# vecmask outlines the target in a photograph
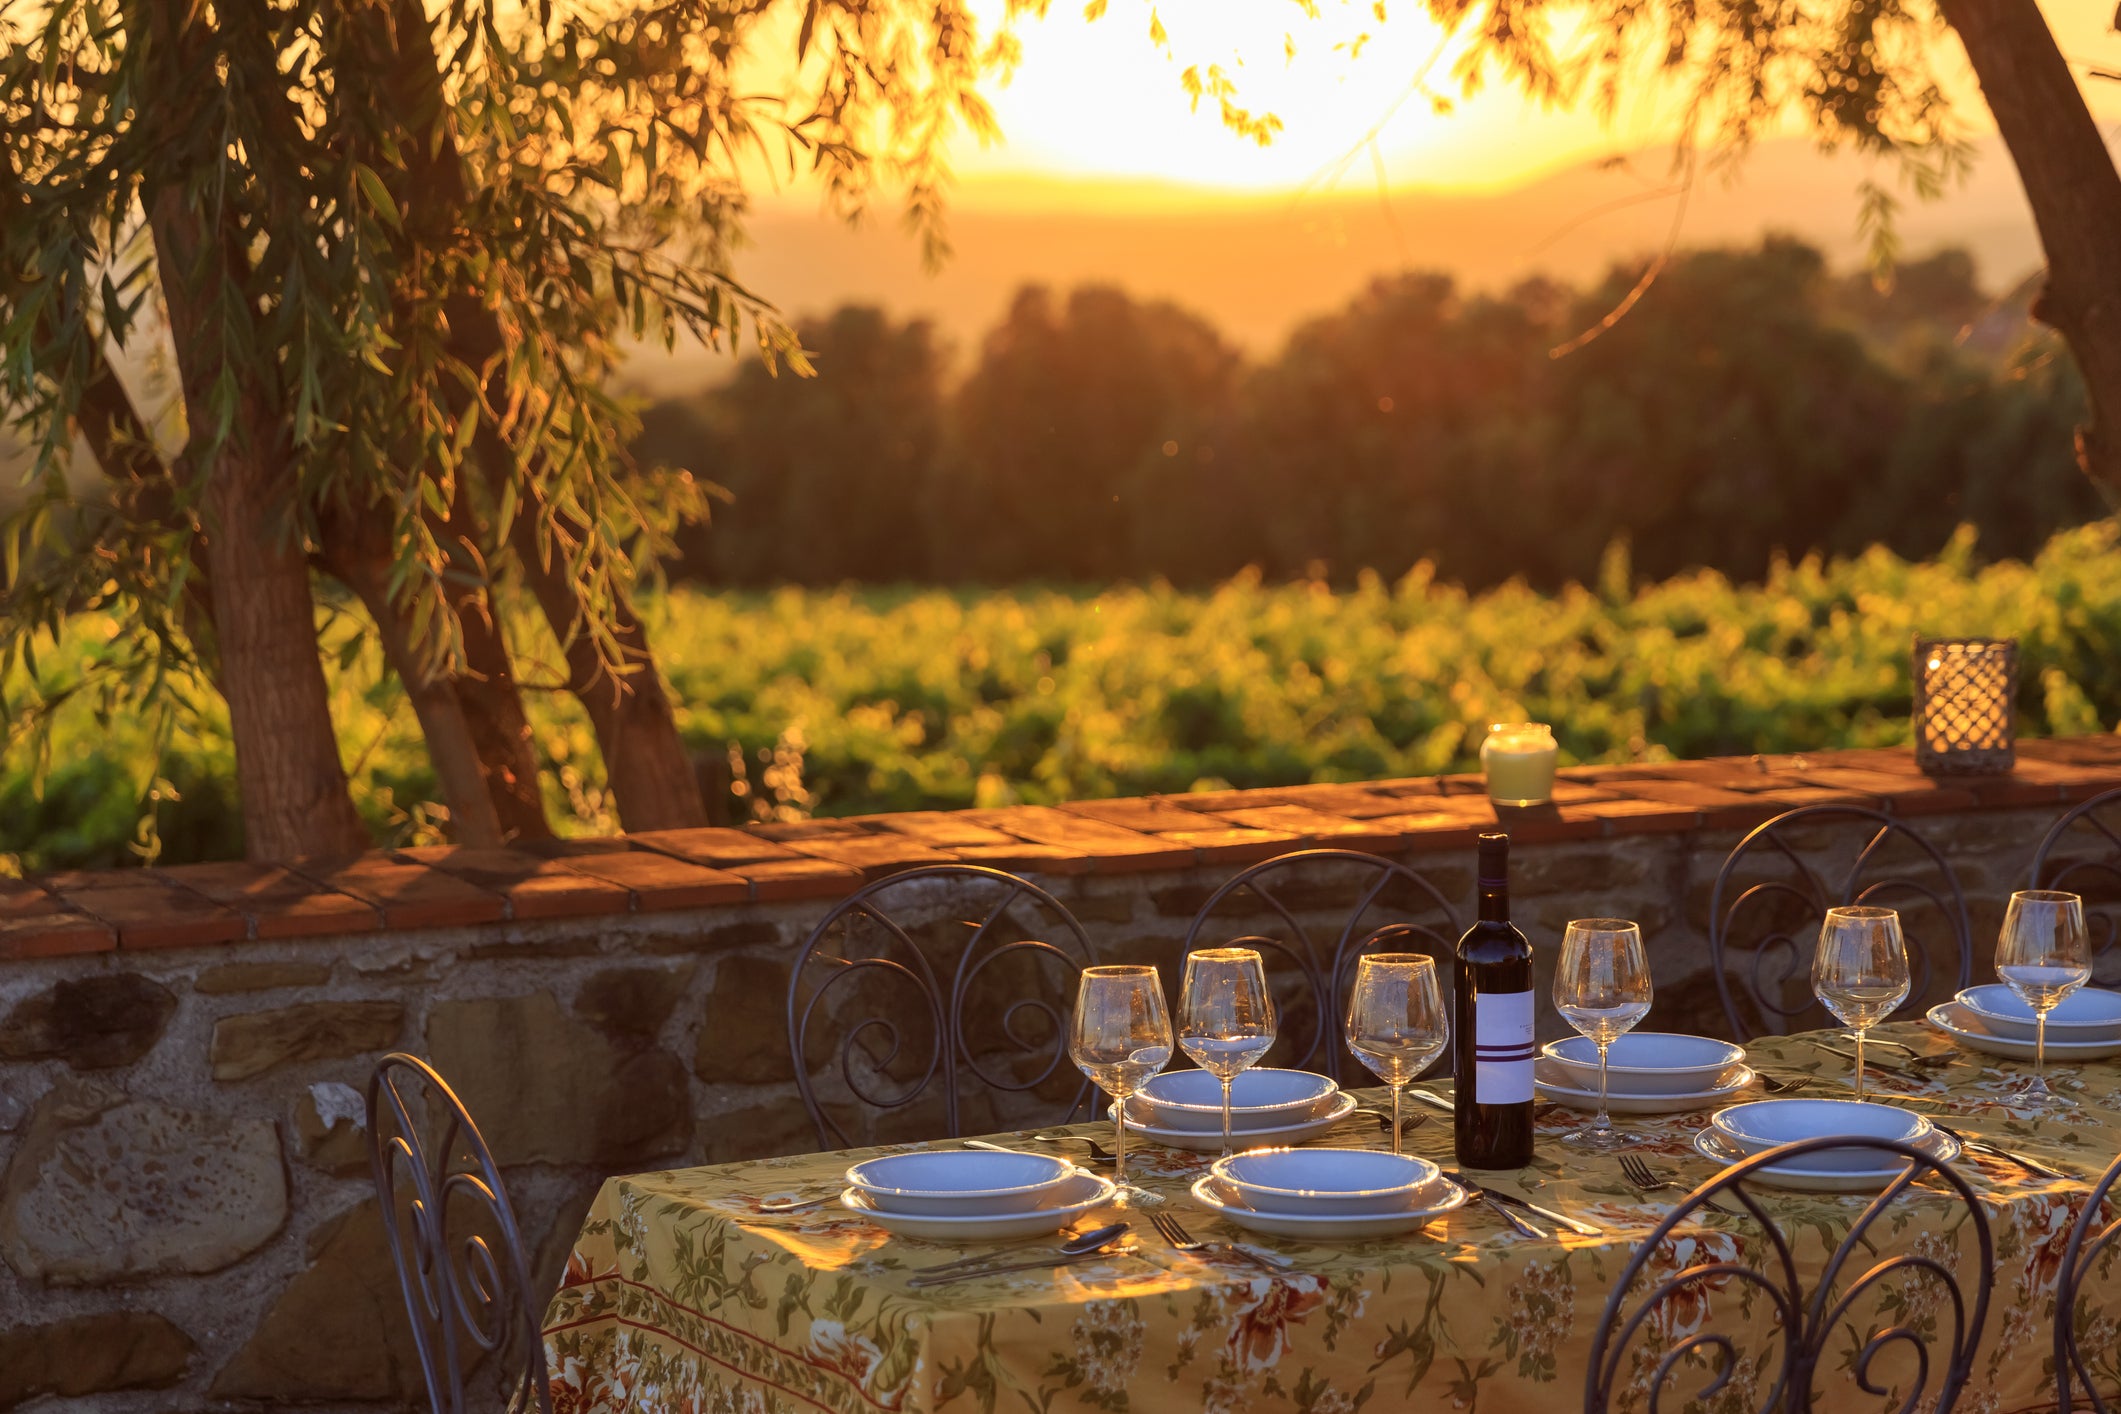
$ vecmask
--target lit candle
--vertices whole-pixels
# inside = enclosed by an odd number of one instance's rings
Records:
[[[1525,806],[1543,803],[1551,799],[1559,747],[1548,725],[1540,723],[1506,723],[1492,725],[1480,751],[1490,799],[1498,805]]]

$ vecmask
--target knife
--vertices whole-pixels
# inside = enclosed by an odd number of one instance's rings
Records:
[[[1521,1209],[1558,1224],[1579,1235],[1590,1236],[1605,1236],[1605,1229],[1533,1203],[1516,1195],[1487,1188],[1472,1182],[1459,1173],[1452,1172],[1446,1175],[1453,1181],[1491,1200]]]
[[[1135,1248],[1129,1245],[1118,1248],[1091,1252],[1072,1257],[1051,1257],[1040,1260],[1006,1263],[972,1269],[955,1270],[924,1276],[916,1275],[909,1278],[905,1285],[910,1289],[920,1289],[1022,1271],[1048,1270],[1107,1261],[1134,1254]]]
[[[2035,1175],[2059,1181],[2081,1181],[2078,1175],[2067,1173],[2029,1157],[1932,1121],[1933,1127],[1951,1136],[1965,1149],[1999,1158],[2016,1165]]]
[[[1410,1089],[1404,1093],[1415,1101],[1446,1113],[1455,1113],[1455,1106],[1451,1101],[1424,1089]]]
[[[1496,1214],[1500,1216],[1522,1235],[1537,1239],[1547,1239],[1551,1236],[1548,1232],[1523,1218],[1510,1208],[1498,1202],[1493,1193],[1468,1185],[1472,1191],[1478,1194]]]

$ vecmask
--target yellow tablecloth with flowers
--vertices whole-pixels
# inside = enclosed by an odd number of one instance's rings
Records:
[[[1103,1263],[909,1291],[910,1272],[979,1249],[896,1238],[835,1206],[792,1217],[760,1214],[763,1196],[826,1191],[862,1149],[610,1179],[592,1208],[546,1316],[545,1336],[555,1414],[896,1414],[1148,1414],[1152,1411],[1350,1414],[1363,1408],[1545,1412],[1580,1407],[1588,1352],[1611,1282],[1677,1192],[1643,1197],[1623,1183],[1616,1158],[1581,1154],[1559,1142],[1580,1115],[1542,1106],[1535,1164],[1493,1184],[1606,1227],[1608,1236],[1529,1240],[1477,1203],[1406,1236],[1326,1245],[1250,1236],[1211,1219],[1186,1193],[1208,1157],[1144,1146],[1129,1167],[1198,1238],[1239,1240],[1295,1259],[1285,1276],[1241,1260],[1183,1257],[1137,1221],[1137,1254]],[[1925,1061],[1872,1083],[1960,1129],[2085,1176],[2078,1184],[2036,1179],[2008,1162],[1967,1154],[1957,1165],[1981,1195],[1996,1251],[1995,1291],[1963,1411],[1998,1414],[2053,1405],[2049,1347],[2054,1285],[2068,1231],[2094,1178],[2121,1148],[2121,1061],[2050,1067],[2051,1082],[2084,1103],[2073,1121],[2032,1120],[2009,1105],[2025,1067],[1958,1049],[1917,1022],[1874,1032],[1922,1051]],[[1769,1315],[1734,1292],[1667,1309],[1648,1334],[1663,1350],[1705,1326],[1739,1336],[1752,1368],[1708,1406],[1716,1412],[1756,1409],[1777,1361]],[[1971,1294],[1974,1238],[1962,1206],[1936,1188],[1916,1187],[1872,1230],[1878,1256],[1913,1250],[1942,1260]],[[1815,1275],[1869,1199],[1751,1189]],[[1705,1258],[1763,1263],[1768,1244],[1750,1220],[1713,1217],[1681,1229],[1656,1266],[1666,1276]],[[1845,1094],[1850,1063],[1820,1048],[1834,1034],[1757,1039],[1748,1049],[1755,1068],[1774,1077],[1818,1076],[1808,1094]],[[1715,1171],[1689,1147],[1703,1114],[1618,1120],[1653,1166],[1692,1187]],[[1864,1336],[1853,1327],[1820,1362],[1823,1410],[1897,1409],[1901,1401],[1862,1393],[1849,1365]],[[2121,1358],[2121,1269],[2096,1291],[2091,1348]],[[1438,1114],[1408,1134],[1409,1150],[1450,1165],[1450,1125]],[[1943,1298],[1910,1289],[1888,1319],[1935,1320]],[[1378,1125],[1359,1117],[1320,1143],[1380,1144]],[[1699,1387],[1681,1380],[1664,1402]]]

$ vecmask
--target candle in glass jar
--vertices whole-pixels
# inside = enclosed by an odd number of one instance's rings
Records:
[[[1559,747],[1548,725],[1540,723],[1500,723],[1492,725],[1480,752],[1490,798],[1496,804],[1514,806],[1536,805],[1551,800]]]

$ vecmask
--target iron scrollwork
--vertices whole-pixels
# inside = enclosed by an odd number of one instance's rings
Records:
[[[2035,850],[2031,872],[2031,888],[2070,891],[2085,897],[2086,920],[2094,948],[2094,982],[2101,986],[2121,985],[2108,966],[2117,936],[2121,931],[2121,901],[2121,833],[2107,817],[2121,809],[2121,787],[2100,793],[2068,810],[2050,827]],[[2096,853],[2085,854],[2073,847],[2089,842]]]
[[[2121,1218],[2106,1220],[2107,1197],[2121,1175],[2121,1160],[2116,1160],[2092,1187],[2069,1235],[2057,1279],[2053,1341],[2053,1364],[2057,1386],[2057,1414],[2072,1414],[2074,1388],[2083,1396],[2083,1405],[2099,1414],[2111,1414],[2117,1404],[2101,1394],[2093,1359],[2100,1355],[2114,1361],[2117,1353],[2110,1348],[2087,1355],[2088,1337],[2094,1334],[2087,1324],[2080,1324],[2079,1301],[2086,1283],[2099,1268],[2111,1265],[2111,1252],[2117,1233],[2121,1233]],[[2114,1371],[2110,1365],[2106,1372],[2110,1381]]]
[[[822,1147],[844,1147],[853,1142],[828,1105],[807,1056],[830,1005],[883,1008],[887,994],[900,1003],[898,1011],[871,1010],[848,1023],[827,1065],[853,1100],[877,1112],[913,1106],[940,1079],[944,1129],[952,1138],[963,1131],[961,1083],[968,1077],[999,1093],[1038,1091],[1069,1063],[1066,1040],[1069,997],[1020,993],[981,1018],[997,1023],[1001,1040],[1039,1068],[1029,1075],[997,1073],[972,1041],[967,1023],[979,979],[1004,958],[1056,963],[1069,983],[1094,960],[1088,938],[1067,908],[1041,887],[1005,871],[974,865],[940,865],[900,872],[865,886],[834,907],[807,937],[792,972],[787,999],[787,1026],[798,1086]],[[974,917],[957,917],[970,936],[947,945],[942,971],[921,939],[886,906],[904,899],[953,905],[978,894],[988,897]],[[897,1067],[909,1041],[903,1022],[919,1021],[925,1049],[910,1067]],[[1031,911],[1044,926],[1028,930],[1033,936],[1004,936],[1005,924],[1024,929],[1018,909]],[[1075,1090],[1068,1114],[1082,1108],[1090,1092],[1086,1081]],[[1032,1034],[1034,1019],[1044,1022],[1045,1037]]]
[[[1391,860],[1354,850],[1324,848],[1291,852],[1249,867],[1222,884],[1198,910],[1185,936],[1185,949],[1192,950],[1217,913],[1243,900],[1269,913],[1285,932],[1277,937],[1250,930],[1235,942],[1284,958],[1297,972],[1300,986],[1315,1010],[1317,1022],[1308,1047],[1288,1063],[1304,1068],[1321,1063],[1336,1080],[1347,1079],[1341,1032],[1341,1003],[1360,955],[1381,951],[1424,951],[1450,957],[1460,930],[1457,913],[1426,877]],[[1325,868],[1341,868],[1366,876],[1328,951],[1320,947],[1297,913],[1271,887],[1275,880],[1322,872]],[[1422,922],[1398,921],[1369,926],[1383,895],[1396,881],[1410,891],[1424,912],[1431,907],[1442,920],[1442,929]],[[1329,1054],[1319,1060],[1322,1045]]]
[[[1612,1414],[1639,1407],[1661,1414],[1668,1392],[1680,1403],[1709,1402],[1730,1391],[1715,1407],[1750,1408],[1758,1414],[1801,1414],[1833,1404],[1816,1385],[1828,1355],[1828,1342],[1851,1329],[1865,1294],[1875,1293],[1887,1322],[1863,1335],[1846,1368],[1863,1393],[1886,1398],[1899,1386],[1882,1378],[1877,1357],[1895,1348],[1912,1357],[1913,1378],[1894,1414],[1950,1414],[1971,1372],[1993,1290],[1994,1256],[1990,1227],[1974,1191],[1956,1171],[1915,1146],[1897,1141],[1865,1141],[1865,1149],[1891,1150],[1908,1164],[1851,1225],[1807,1294],[1791,1243],[1744,1183],[1760,1169],[1848,1144],[1830,1136],[1781,1146],[1731,1166],[1687,1195],[1635,1250],[1611,1290],[1593,1340],[1585,1385],[1585,1414]],[[1963,1208],[1976,1245],[1972,1298],[1939,1256],[1906,1250],[1878,1259],[1841,1289],[1858,1256],[1878,1249],[1870,1234],[1882,1215],[1921,1179],[1943,1185]],[[1697,1228],[1710,1199],[1736,1199],[1752,1218],[1741,1230],[1726,1225],[1697,1240],[1698,1256],[1672,1275],[1659,1277],[1660,1267],[1675,1264],[1667,1246],[1682,1227]],[[1766,1301],[1772,1321],[1771,1344],[1749,1370],[1737,1338],[1713,1325],[1716,1315]],[[1741,1239],[1751,1241],[1755,1230],[1765,1235],[1764,1260],[1753,1264],[1739,1260]],[[1700,1387],[1676,1393],[1673,1382],[1687,1370],[1701,1375]],[[1922,1329],[1933,1317],[1943,1358],[1936,1359]],[[1747,1381],[1766,1387],[1756,1402],[1741,1402]],[[1914,1300],[1906,1284],[1929,1288],[1926,1299]],[[1659,1350],[1641,1344],[1661,1337],[1669,1341]]]
[[[366,1098],[371,1160],[381,1219],[401,1288],[433,1414],[465,1414],[489,1401],[467,1397],[467,1375],[485,1359],[499,1358],[509,1414],[550,1414],[548,1377],[526,1245],[493,1156],[464,1105],[440,1074],[418,1057],[396,1052],[380,1060],[368,1083]]]
[[[1710,899],[1709,942],[1719,993],[1732,1036],[1744,1041],[1764,1030],[1789,1033],[1818,1024],[1819,1007],[1810,998],[1809,978],[1816,934],[1800,932],[1807,925],[1816,930],[1830,907],[1862,904],[1890,907],[1929,905],[1945,920],[1955,948],[1957,988],[1969,985],[1972,962],[1971,925],[1964,896],[1950,864],[1926,838],[1901,821],[1865,807],[1828,804],[1795,808],[1756,827],[1732,851],[1719,870]],[[1790,836],[1813,826],[1848,824],[1869,833],[1843,876],[1829,881],[1806,860]],[[1734,941],[1743,933],[1742,924],[1755,912],[1769,915],[1761,932],[1750,937],[1750,966],[1741,974],[1755,1017],[1743,1016],[1732,986]],[[1930,987],[1933,965],[1921,931],[1909,927],[1912,982],[1908,1001],[1896,1016],[1918,1010]],[[1905,842],[1918,862],[1934,870],[1934,880],[1886,874],[1885,852],[1897,842]],[[1745,871],[1763,860],[1784,865],[1787,874],[1740,886]],[[1808,999],[1793,1008],[1781,1002],[1792,984]],[[1777,908],[1796,914],[1796,925],[1777,921]]]

